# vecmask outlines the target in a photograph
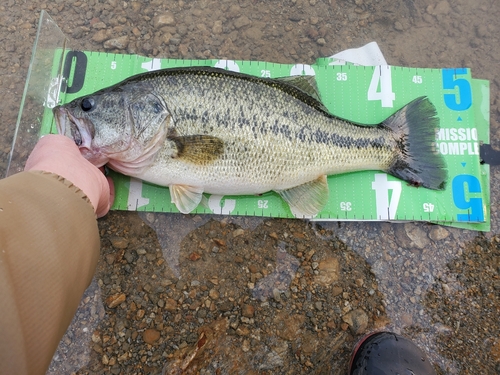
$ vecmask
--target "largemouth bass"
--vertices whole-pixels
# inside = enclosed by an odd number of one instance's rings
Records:
[[[180,212],[189,213],[198,206],[204,192],[221,195],[259,194],[274,190],[288,203],[293,214],[298,217],[315,216],[327,203],[329,193],[326,176],[364,170],[380,170],[402,179],[411,185],[440,190],[445,188],[447,176],[445,163],[434,147],[439,122],[435,108],[426,97],[417,98],[377,126],[362,126],[334,116],[321,103],[314,78],[304,76],[268,79],[207,67],[167,69],[140,74],[115,85],[54,108],[58,132],[74,139],[83,156],[98,167],[106,164],[115,171],[169,188],[172,200]]]

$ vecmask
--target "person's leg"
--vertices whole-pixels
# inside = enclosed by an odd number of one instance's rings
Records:
[[[412,375],[437,375],[432,365],[427,359],[423,351],[408,339],[390,332],[376,332],[365,337],[358,343],[353,352],[349,368],[349,375],[387,375],[391,374]]]

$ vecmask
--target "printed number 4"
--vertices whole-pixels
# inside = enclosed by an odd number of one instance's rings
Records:
[[[402,190],[401,181],[387,181],[387,174],[375,173],[375,179],[372,183],[372,189],[375,190],[376,198],[376,202],[377,220],[389,220],[395,218]],[[392,194],[388,193],[392,190]]]
[[[374,68],[374,69],[371,81],[369,86],[367,98],[371,101],[381,101],[382,107],[388,107],[392,108],[395,98],[395,94],[392,90],[392,85],[391,66],[378,66]]]

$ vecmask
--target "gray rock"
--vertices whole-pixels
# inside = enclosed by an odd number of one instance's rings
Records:
[[[133,252],[128,250],[128,251],[125,252],[124,257],[127,261],[129,263],[133,263],[135,261],[136,257]]]
[[[342,320],[349,325],[349,327],[354,334],[360,334],[365,332],[368,326],[368,316],[364,310],[360,308],[351,311],[342,317]]]
[[[241,16],[234,21],[234,24],[235,28],[239,29],[250,24],[251,24],[251,20],[246,16]]]
[[[431,231],[429,234],[429,237],[434,241],[439,241],[444,239],[448,237],[449,235],[449,233],[444,227],[440,226],[435,226]]]
[[[123,249],[127,248],[129,243],[128,239],[127,239],[123,237],[116,236],[110,238],[110,241],[113,247],[119,249]]]
[[[175,25],[175,19],[172,13],[170,12],[165,12],[167,13],[160,14],[153,18],[153,26],[156,28],[160,28],[164,26],[170,26]]]
[[[415,247],[422,249],[426,248],[429,244],[430,242],[425,231],[423,231],[420,227],[415,224],[411,223],[405,224],[405,227],[406,234],[410,239]]]
[[[92,39],[94,42],[101,43],[107,40],[108,38],[107,30],[103,29],[102,29],[98,31],[92,36]]]
[[[117,38],[110,39],[104,42],[104,48],[107,49],[117,49],[121,50],[126,49],[129,43],[129,37],[125,35]]]

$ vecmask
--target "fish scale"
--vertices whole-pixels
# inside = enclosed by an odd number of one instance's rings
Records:
[[[435,132],[439,124],[435,109],[427,98],[417,98],[377,126],[361,126],[331,115],[322,104],[311,77],[289,77],[281,79],[265,79],[213,68],[194,67],[167,69],[138,75],[116,85],[54,109],[59,131],[78,141],[82,154],[97,165],[106,163],[119,172],[170,188],[173,201],[181,212],[190,212],[200,203],[203,192],[222,195],[259,194],[273,190],[282,196],[296,216],[313,216],[319,212],[328,199],[327,175],[366,170],[381,170],[403,179],[413,185],[443,190],[446,179],[446,168],[441,156],[435,150]]]
[[[383,145],[383,129],[361,128],[342,121],[317,110],[311,110],[311,106],[298,99],[294,98],[297,103],[284,103],[289,96],[288,92],[283,92],[277,97],[275,87],[263,87],[259,85],[247,85],[245,80],[233,79],[226,89],[235,94],[224,103],[228,111],[225,123],[221,124],[212,116],[202,119],[203,115],[214,109],[212,104],[219,101],[220,76],[200,75],[188,76],[182,80],[183,84],[179,84],[178,80],[169,81],[168,76],[158,90],[162,96],[177,98],[169,102],[168,109],[172,114],[177,131],[181,134],[211,134],[227,141],[223,160],[238,160],[243,164],[252,163],[257,167],[252,176],[258,183],[268,175],[274,180],[280,176],[275,164],[270,163],[261,155],[268,153],[275,156],[273,161],[284,165],[289,168],[288,172],[293,175],[294,181],[284,181],[279,185],[271,188],[283,189],[297,184],[296,178],[300,178],[302,183],[312,179],[304,173],[304,167],[315,170],[312,174],[318,177],[327,168],[327,175],[359,169],[358,160],[366,167],[367,162],[377,165],[375,169],[384,169],[394,153],[389,150],[394,147],[394,142]],[[242,154],[239,148],[231,147],[231,139],[240,138],[241,142],[248,144],[248,148],[255,147],[257,152]],[[210,172],[217,174],[217,178],[223,180],[224,176],[220,172],[231,173],[230,168],[219,171],[225,164],[221,161],[221,165],[215,165]],[[212,87],[212,91],[200,90],[189,91],[192,86]],[[240,103],[244,100],[262,105],[245,107]],[[332,152],[332,147],[347,148],[344,152]],[[360,151],[351,148],[357,141],[361,146]],[[188,99],[196,104],[192,107],[185,107]],[[373,143],[373,148],[362,147]],[[385,146],[385,155],[379,151]],[[247,92],[242,91],[243,86],[248,88]],[[279,153],[276,148],[284,151]],[[250,143],[252,137],[256,140]]]

